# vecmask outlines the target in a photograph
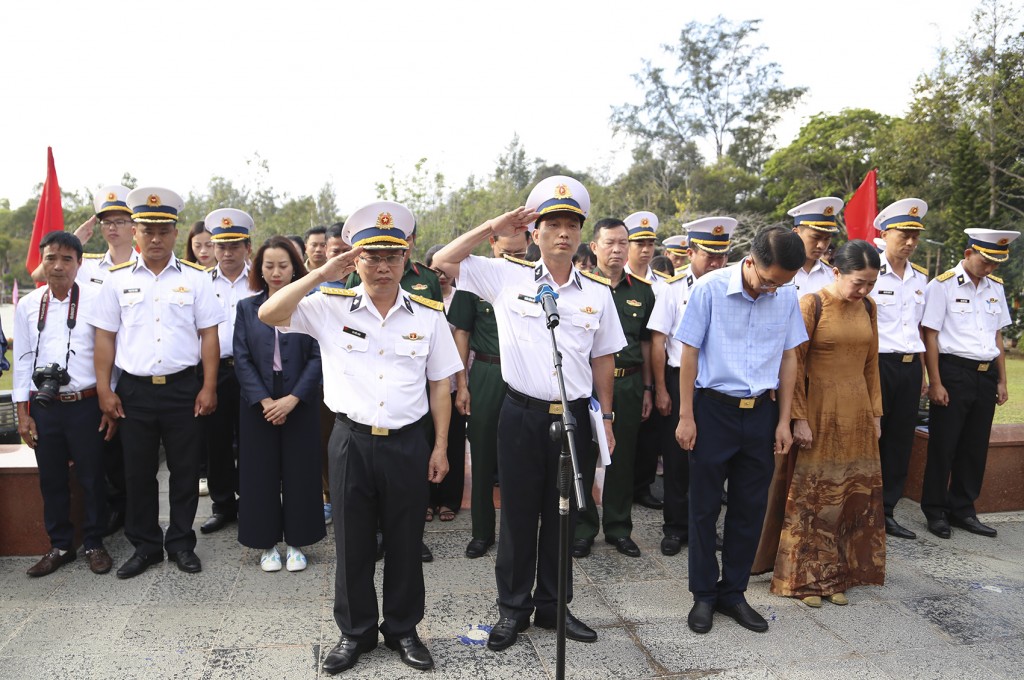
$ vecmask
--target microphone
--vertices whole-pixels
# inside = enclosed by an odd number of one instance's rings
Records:
[[[535,300],[540,302],[546,316],[548,329],[554,329],[559,323],[560,317],[556,302],[558,297],[558,293],[554,291],[550,285],[545,283],[540,285]]]

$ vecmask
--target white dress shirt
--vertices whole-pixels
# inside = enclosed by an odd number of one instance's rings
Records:
[[[87,285],[94,286],[98,291],[107,277],[110,268],[115,266],[111,259],[109,250],[100,257],[92,256],[88,254],[83,255],[83,259],[76,277],[76,281],[81,285]],[[133,248],[128,261],[135,262],[138,258],[138,254]]]
[[[221,271],[219,264],[211,271],[213,290],[226,318],[218,325],[218,336],[220,347],[220,358],[233,357],[233,341],[234,327],[237,311],[237,301],[257,294],[261,291],[254,291],[249,288],[249,276],[250,266],[247,262],[238,277],[232,282]]]
[[[910,262],[906,263],[904,274],[902,278],[893,272],[890,264],[883,253],[877,282],[870,294],[876,304],[879,345],[879,353],[913,354],[923,352],[925,348],[919,327],[925,309],[925,292],[928,282],[927,276],[914,268]]]
[[[819,259],[812,267],[809,273],[802,266],[797,272],[794,281],[799,297],[807,294],[816,293],[834,281],[835,277],[831,266],[827,265]]]
[[[990,278],[983,278],[976,287],[965,271],[961,260],[954,269],[939,276],[928,283],[925,293],[926,301],[922,323],[924,327],[938,331],[938,345],[941,354],[951,354],[977,361],[991,361],[998,357],[1000,351],[996,344],[995,332],[1012,323],[1005,297],[1003,286]]]
[[[474,293],[493,304],[499,333],[502,377],[511,389],[543,401],[557,401],[560,397],[551,352],[550,334],[541,304],[534,301],[540,284],[549,284],[559,295],[556,302],[561,318],[555,334],[563,359],[563,371],[567,399],[571,401],[592,396],[594,389],[590,358],[613,354],[627,345],[609,287],[586,276],[574,269],[565,285],[556,284],[542,261],[527,265],[508,260],[470,256],[461,263],[459,283],[462,290]]]
[[[667,336],[666,349],[668,366],[675,368],[680,367],[682,347],[682,343],[676,339],[675,335],[683,316],[690,294],[691,287],[697,278],[687,268],[682,270],[680,274],[665,281],[667,285],[664,293],[657,301],[648,323],[648,329],[662,333]]]
[[[313,336],[320,344],[324,378],[324,402],[333,412],[346,414],[353,421],[367,426],[395,429],[414,423],[426,414],[429,408],[425,382],[445,379],[461,370],[463,366],[444,313],[414,301],[406,291],[400,289],[394,305],[383,318],[360,285],[350,289],[336,289],[304,297],[292,314],[290,326],[281,328],[282,332],[300,332]]]

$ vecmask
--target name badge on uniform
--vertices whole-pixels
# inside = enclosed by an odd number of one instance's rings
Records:
[[[90,281],[97,284],[101,285],[103,284],[103,280],[94,278],[90,278]]]
[[[362,339],[366,337],[365,333],[356,329],[345,326],[343,328],[343,332],[354,336]]]
[[[954,300],[957,303],[963,303],[970,304],[971,300],[969,299],[958,298]]]
[[[123,289],[123,294],[127,294],[140,293],[142,289],[138,288],[130,288],[128,289]]]
[[[519,294],[518,297],[519,300],[536,304],[537,302],[534,296],[523,294]]]
[[[890,290],[879,290],[878,293],[882,295],[894,295],[894,291]]]

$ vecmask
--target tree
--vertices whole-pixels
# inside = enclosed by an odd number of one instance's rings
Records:
[[[645,94],[642,104],[626,104],[613,108],[611,119],[615,131],[626,133],[657,153],[684,146],[700,138],[711,140],[717,162],[727,153],[740,168],[757,174],[775,141],[771,131],[782,113],[792,107],[807,90],[802,87],[785,88],[781,82],[781,70],[777,63],[762,61],[768,47],[751,42],[759,29],[758,19],[734,24],[719,16],[710,24],[691,22],[684,27],[677,44],[662,46],[677,64],[672,72],[645,59],[642,71],[633,77]]]

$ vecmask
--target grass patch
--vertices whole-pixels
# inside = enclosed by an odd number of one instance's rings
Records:
[[[1004,405],[996,407],[995,415],[993,420],[994,424],[1024,424],[1024,356],[1019,349],[1006,353],[1006,362],[1009,399]]]
[[[13,382],[13,365],[14,361],[10,350],[4,355],[12,367],[12,370],[4,372],[2,376],[0,376],[0,391],[7,391],[12,390]]]

